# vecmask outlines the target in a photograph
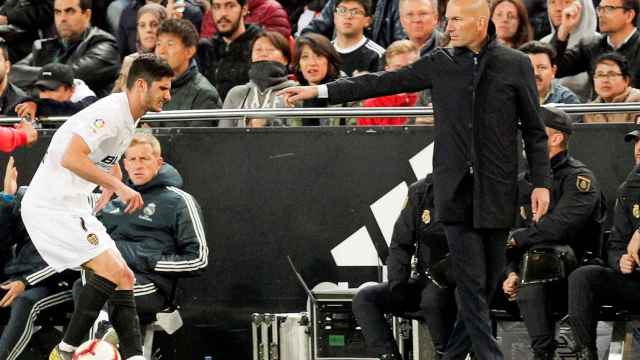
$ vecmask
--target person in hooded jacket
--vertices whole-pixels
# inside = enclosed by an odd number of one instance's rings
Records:
[[[563,19],[562,16],[564,10],[572,5],[576,1],[582,4],[579,16],[579,22],[575,29],[573,29],[567,43],[567,48],[572,49],[576,47],[581,40],[588,40],[598,35],[597,30],[597,18],[594,6],[592,0],[547,0],[548,17],[551,24],[551,33],[541,39],[541,42],[550,43],[557,30],[562,24]],[[559,84],[568,88],[574,92],[581,100],[581,102],[588,102],[592,96],[592,88],[588,72],[583,72],[573,76],[566,76],[557,80]]]
[[[160,143],[152,134],[141,133],[134,137],[124,156],[124,166],[129,177],[128,184],[141,194],[144,202],[144,208],[132,214],[125,212],[126,204],[119,199],[114,199],[105,206],[98,215],[125,260],[135,274],[136,282],[134,289],[137,310],[141,318],[145,318],[144,314],[155,314],[170,304],[175,278],[199,276],[208,265],[208,250],[202,213],[197,201],[188,193],[181,189],[184,182],[175,167],[163,162]]]
[[[282,98],[276,95],[277,92],[286,88],[297,85],[295,81],[289,80],[288,67],[291,60],[291,52],[288,41],[279,33],[271,31],[267,31],[256,36],[251,47],[251,66],[249,72],[249,83],[242,85],[236,86],[229,91],[223,105],[223,109],[248,109],[281,108],[286,106]],[[238,120],[223,120],[219,121],[219,127],[250,127],[283,126],[286,121],[282,119],[245,119]]]

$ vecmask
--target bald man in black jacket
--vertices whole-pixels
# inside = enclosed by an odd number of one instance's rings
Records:
[[[547,212],[551,182],[546,133],[538,114],[538,97],[531,63],[526,55],[501,45],[497,41],[486,0],[451,0],[447,6],[447,29],[453,48],[441,48],[402,69],[392,72],[382,72],[338,80],[327,85],[288,88],[279,92],[291,103],[315,97],[327,98],[331,104],[398,93],[433,89],[433,105],[435,113],[434,185],[437,220],[443,223],[457,283],[458,321],[448,345],[444,359],[464,359],[471,345],[478,359],[504,359],[490,330],[489,304],[499,277],[505,265],[504,254],[507,234],[515,219],[518,164],[518,129],[522,132],[534,190],[531,196],[535,222]]]

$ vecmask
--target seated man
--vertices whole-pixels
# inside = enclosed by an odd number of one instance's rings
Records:
[[[456,310],[453,285],[440,280],[431,282],[424,273],[435,264],[444,265],[441,261],[446,255],[448,247],[441,225],[435,221],[432,176],[430,175],[410,186],[407,203],[396,222],[387,260],[389,278],[389,282],[362,288],[356,295],[352,303],[353,312],[363,332],[368,348],[377,353],[382,360],[402,359],[395,343],[392,332],[385,317],[385,313],[401,314],[409,312],[420,312],[430,331],[438,358],[442,356],[456,318]],[[416,276],[412,276],[411,258],[414,253],[417,254]]]
[[[68,65],[59,63],[51,63],[42,67],[41,72],[35,84],[37,91],[37,97],[24,97],[16,107],[16,111],[19,117],[34,119],[36,117],[65,116],[72,115],[88,106],[97,100],[94,92],[86,86],[82,80],[74,79],[72,68]],[[79,99],[74,102],[74,97]]]
[[[625,135],[625,141],[635,143],[634,150],[636,165],[618,189],[613,218],[613,224],[610,237],[607,243],[605,256],[608,266],[593,265],[582,267],[573,272],[569,278],[568,323],[572,329],[578,360],[597,360],[596,337],[597,315],[600,305],[609,305],[620,306],[636,312],[640,310],[640,280],[637,269],[640,264],[639,252],[640,248],[640,201],[639,197],[640,181],[640,131],[636,130]]]
[[[115,38],[110,34],[91,25],[91,0],[54,0],[54,19],[58,37],[46,39],[35,40],[31,54],[15,64],[11,77],[16,84],[24,89],[31,89],[37,80],[43,66],[52,62],[64,63],[71,66],[76,77],[83,80],[100,97],[105,96],[109,93],[118,74],[120,60]]]
[[[516,298],[531,340],[531,346],[536,360],[553,359],[558,344],[555,340],[555,323],[553,319],[553,311],[565,310],[557,304],[565,304],[566,292],[566,275],[577,266],[578,260],[585,260],[585,253],[597,247],[605,212],[599,185],[592,172],[585,165],[568,154],[568,143],[572,130],[572,121],[565,112],[547,105],[540,108],[540,116],[544,121],[548,138],[548,148],[553,177],[551,199],[548,213],[537,222],[513,231],[508,243],[508,276],[503,285],[504,292],[512,299]],[[546,273],[541,275],[537,272],[534,254],[554,258],[559,257],[564,263],[565,273]],[[529,211],[523,211],[523,215],[530,219]]]
[[[3,257],[13,252],[16,254],[4,266],[4,282],[0,287],[4,293],[0,303],[1,308],[10,308],[10,316],[0,338],[0,360],[16,359],[26,347],[33,333],[35,320],[40,311],[63,303],[71,300],[71,285],[77,276],[77,272],[69,271],[57,273],[40,257],[29,237],[21,220],[20,211],[21,200],[26,188],[17,189],[17,171],[14,166],[13,157],[9,157],[4,184],[4,191],[0,197],[0,238]]]
[[[160,144],[156,138],[149,134],[140,134],[135,136],[125,153],[124,166],[129,176],[128,185],[141,194],[145,205],[143,209],[132,214],[125,212],[126,204],[117,198],[106,205],[98,216],[115,242],[119,251],[136,276],[134,292],[138,314],[155,314],[168,306],[175,278],[196,276],[203,272],[208,263],[208,249],[200,207],[192,196],[181,189],[183,182],[181,176],[171,165],[163,163]]]

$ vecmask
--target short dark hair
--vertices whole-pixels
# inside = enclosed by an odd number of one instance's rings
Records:
[[[258,34],[253,40],[251,44],[251,52],[255,44],[259,39],[264,38],[268,39],[274,47],[280,51],[286,59],[288,64],[290,64],[292,59],[291,49],[288,41],[283,35],[278,32],[274,31],[265,31]]]
[[[617,64],[623,77],[630,79],[631,77],[630,66],[628,60],[622,55],[616,52],[607,52],[597,57],[593,65],[593,71],[595,76],[595,72],[598,65],[604,62],[612,62]]]
[[[169,64],[164,60],[154,54],[147,53],[141,55],[133,61],[127,79],[126,87],[130,90],[138,79],[142,79],[149,84],[166,77],[172,77],[175,75]]]
[[[199,40],[199,36],[197,31],[195,27],[191,21],[184,19],[169,19],[162,21],[158,29],[157,35],[158,37],[162,34],[169,34],[174,35],[181,39],[182,42],[185,47],[196,47]]]
[[[372,13],[372,1],[370,0],[337,0],[335,7],[337,8],[339,5],[345,2],[354,2],[358,3],[363,7],[365,12],[365,16],[370,16]]]
[[[551,65],[556,65],[556,60],[557,54],[554,48],[550,44],[535,40],[526,43],[519,47],[519,50],[527,54],[546,54],[550,61]]]
[[[79,0],[79,5],[80,9],[84,12],[87,10],[93,9],[92,8],[92,0]]]
[[[339,69],[342,62],[339,54],[335,49],[328,38],[322,35],[315,33],[306,33],[297,38],[296,43],[296,48],[294,66],[294,72],[298,81],[303,85],[307,85],[307,82],[302,73],[300,67],[300,57],[303,47],[307,46],[317,55],[325,57],[328,63],[327,76],[333,79],[337,79],[339,76]]]
[[[622,6],[627,10],[633,10],[634,12],[634,17],[631,24],[635,25],[637,20],[638,14],[640,10],[640,3],[636,0],[623,0]]]

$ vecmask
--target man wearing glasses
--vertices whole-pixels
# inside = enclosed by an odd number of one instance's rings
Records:
[[[381,67],[381,59],[385,51],[382,47],[366,37],[364,33],[365,28],[368,27],[371,21],[371,0],[338,0],[335,11],[335,20],[336,37],[332,42],[335,48],[340,54],[342,62],[340,69],[349,76],[357,75],[362,73],[379,71]]]
[[[573,75],[586,71],[593,76],[594,70],[594,60],[604,53],[614,51],[625,57],[634,71],[631,75],[631,85],[636,88],[640,87],[640,37],[635,26],[640,4],[635,0],[602,0],[596,10],[598,18],[598,23],[601,34],[590,39],[586,39],[573,48],[567,49],[568,41],[572,33],[580,21],[581,5],[578,1],[562,10],[562,22],[551,42],[558,54],[557,70],[557,77]]]

